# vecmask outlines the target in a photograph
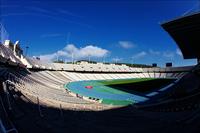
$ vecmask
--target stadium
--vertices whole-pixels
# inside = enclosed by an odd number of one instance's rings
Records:
[[[157,67],[157,65],[140,67],[116,64],[112,63],[107,64],[99,62],[92,63],[87,61],[81,61],[78,63],[52,63],[44,62],[36,58],[28,57],[23,54],[19,41],[14,43],[9,40],[5,40],[0,46],[0,79],[1,83],[0,92],[0,133],[10,133],[55,132],[148,132],[161,132],[165,133],[180,132],[186,133],[191,132],[199,132],[200,94],[200,63],[199,65],[200,54],[198,46],[200,30],[200,12],[189,14],[161,24],[161,26],[174,40],[182,52],[184,59],[197,59],[197,64],[192,66],[173,67],[170,62],[164,67]],[[3,26],[0,27],[2,32]]]

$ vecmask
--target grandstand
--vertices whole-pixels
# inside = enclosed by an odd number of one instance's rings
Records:
[[[85,62],[79,64],[49,63],[41,61],[37,58],[25,57],[18,41],[13,44],[9,39],[0,45],[0,79],[1,83],[0,92],[0,132],[4,133],[9,132],[64,132],[68,131],[73,132],[106,132],[110,131],[115,132],[128,132],[132,131],[139,132],[145,132],[149,131],[158,132],[162,129],[165,132],[199,132],[198,124],[199,120],[200,102],[199,96],[200,82],[200,63],[194,66],[174,67],[167,67],[163,68],[157,67],[133,67],[125,65],[97,63],[96,64]],[[186,59],[195,58],[199,59],[199,51],[196,47],[199,42],[198,36],[200,24],[199,26],[200,14],[196,13],[162,24],[163,28],[172,36],[180,47]],[[150,88],[145,88],[144,93],[133,90],[127,92],[123,88],[119,89],[117,85],[126,86],[129,82],[129,86],[134,86],[133,83],[142,84],[137,87],[144,87],[145,83]],[[171,81],[164,84],[157,84],[164,78],[162,82]],[[151,83],[159,86],[149,85]],[[185,34],[182,34],[183,30]]]

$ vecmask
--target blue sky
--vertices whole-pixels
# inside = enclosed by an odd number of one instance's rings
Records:
[[[124,62],[146,64],[158,63],[158,65],[162,66],[167,62],[172,62],[175,66],[196,64],[196,60],[183,60],[180,52],[174,41],[171,38],[161,27],[159,23],[173,19],[182,15],[186,12],[194,8],[198,4],[197,0],[114,0],[35,0],[1,0],[1,19],[9,35],[9,39],[14,40],[12,41],[20,40],[22,49],[29,45],[28,56],[38,56],[45,60],[54,60],[58,58],[67,61],[71,60],[72,55],[75,60],[82,59],[86,59],[90,56],[91,60],[113,62]]]

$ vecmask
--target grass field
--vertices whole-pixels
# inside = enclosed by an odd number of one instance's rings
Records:
[[[108,80],[98,81],[101,83],[105,85],[112,85],[127,84],[134,83],[147,81],[156,80],[153,78],[140,78],[138,79],[127,79],[113,80]]]
[[[140,79],[132,80],[128,80],[122,81],[124,80],[116,81],[110,81],[112,82],[107,81],[103,81],[107,83],[102,83],[106,86],[119,90],[130,93],[132,93],[132,94],[137,92],[142,93],[147,93],[152,91],[153,90],[159,89],[164,87],[171,83],[171,82],[175,80],[175,79],[155,79],[151,78],[153,79]]]
[[[150,92],[153,90],[162,88],[172,82],[175,79],[163,79],[145,78],[141,78],[139,79],[135,79],[107,80],[86,81],[70,82],[70,83],[66,85],[66,88],[72,92],[81,96],[86,96],[84,97],[99,99],[103,104],[122,105],[127,105],[136,103],[148,100],[148,97],[146,97],[145,93]],[[87,89],[86,86],[92,86],[92,89]]]

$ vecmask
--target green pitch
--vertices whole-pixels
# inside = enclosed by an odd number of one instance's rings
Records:
[[[159,88],[164,86],[171,82],[172,79],[164,79],[158,78],[160,79],[154,78],[140,78],[138,79],[123,79],[103,80],[83,81],[71,82],[66,85],[66,88],[72,92],[79,95],[80,96],[84,96],[93,99],[93,98],[98,99],[101,103],[105,104],[118,105],[126,105],[133,104],[145,101],[149,99],[146,95],[148,90],[148,92],[152,91],[152,89],[159,89]],[[92,86],[92,88],[90,89],[84,88],[87,86]]]
[[[127,84],[141,82],[153,80],[155,80],[155,78],[141,78],[137,79],[127,79],[113,80],[108,80],[98,81],[104,85],[114,85],[123,84]]]

